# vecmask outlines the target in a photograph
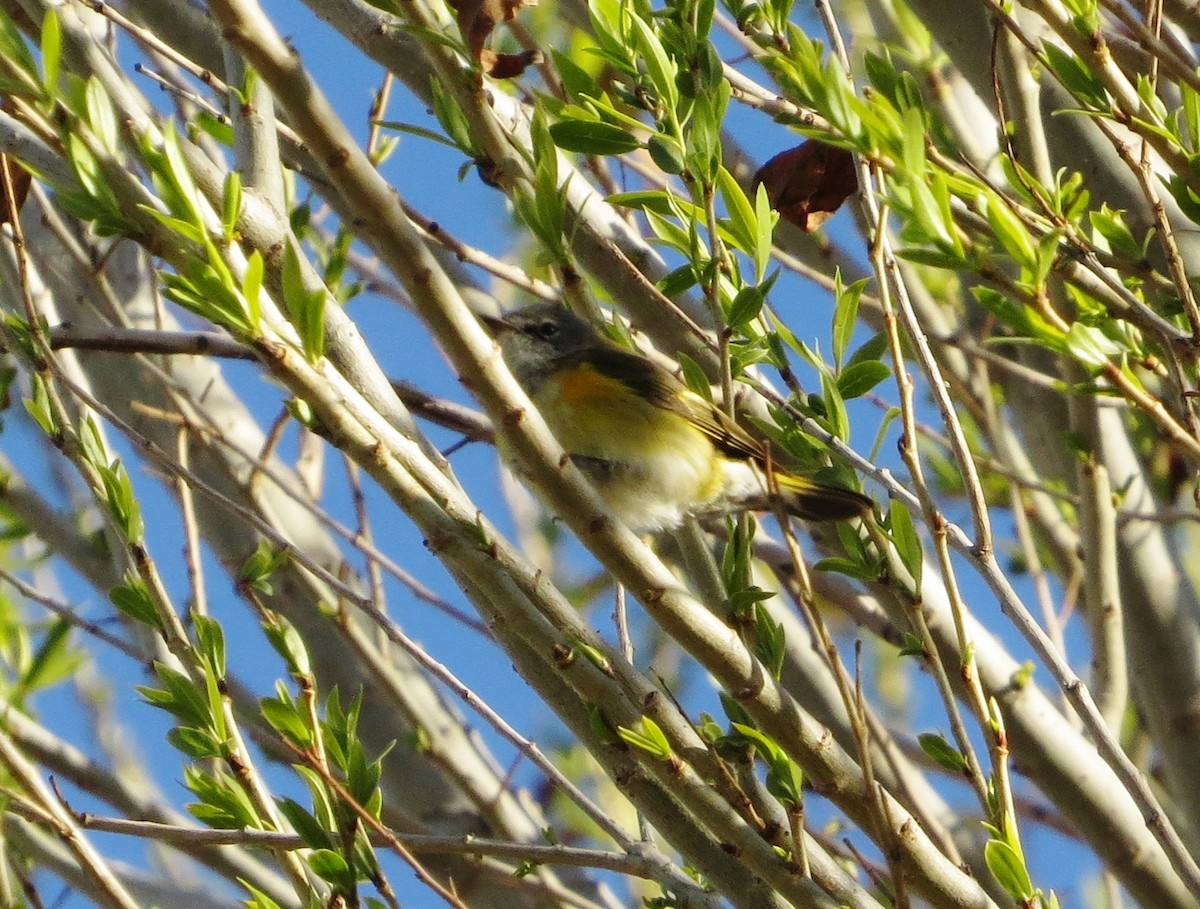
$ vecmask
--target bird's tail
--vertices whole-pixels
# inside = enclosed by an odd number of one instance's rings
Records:
[[[802,519],[812,521],[842,521],[865,516],[872,508],[874,503],[871,499],[855,491],[778,470],[774,470],[768,482],[778,494],[788,512]]]

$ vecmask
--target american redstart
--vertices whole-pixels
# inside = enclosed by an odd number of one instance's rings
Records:
[[[493,331],[507,363],[562,446],[591,481],[611,510],[636,532],[676,528],[689,514],[701,517],[747,508],[769,508],[768,487],[788,511],[803,519],[818,521],[844,520],[864,515],[873,502],[859,493],[780,470],[769,457],[768,448],[712,404],[653,361],[619,347],[584,320],[558,305],[545,303],[482,319]]]

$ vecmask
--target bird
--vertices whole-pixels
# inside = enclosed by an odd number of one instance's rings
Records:
[[[555,303],[537,303],[496,316],[481,316],[499,345],[503,358],[563,448],[591,482],[612,512],[634,531],[647,533],[674,529],[691,516],[702,519],[745,509],[770,509],[773,495],[790,514],[809,521],[842,521],[866,515],[874,505],[870,498],[849,489],[811,479],[781,468],[766,445],[658,363],[617,345],[590,323]]]

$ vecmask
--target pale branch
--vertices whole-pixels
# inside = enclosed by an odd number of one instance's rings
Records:
[[[98,623],[84,618],[76,607],[47,595],[6,570],[0,568],[0,580],[9,585],[26,599],[37,604],[57,616],[137,662],[148,664],[150,657],[129,642],[108,631]]]
[[[156,355],[181,355],[208,356],[238,360],[256,360],[257,356],[251,348],[223,332],[209,331],[171,331],[148,329],[59,325],[49,330],[51,348]],[[493,441],[494,431],[490,422],[483,415],[462,405],[428,394],[410,383],[394,380],[391,385],[407,408],[436,424],[460,433],[472,441]]]
[[[94,885],[97,898],[103,905],[116,909],[138,909],[138,904],[105,859],[84,834],[75,819],[44,780],[36,767],[25,757],[7,732],[0,730],[0,763],[32,801],[42,819],[50,828],[52,833],[68,847],[81,868]]]
[[[630,852],[617,852],[560,845],[539,845],[505,841],[469,835],[459,837],[426,835],[391,830],[385,835],[373,832],[370,837],[374,845],[387,845],[393,839],[403,844],[415,854],[449,854],[498,857],[531,864],[570,865],[618,872],[652,880],[655,870],[652,863],[638,854],[637,846]],[[288,832],[249,829],[229,830],[173,825],[158,822],[99,816],[89,812],[81,812],[76,815],[82,828],[168,843],[183,847],[224,845],[253,846],[273,849],[296,850],[311,848],[300,835]]]
[[[152,787],[128,781],[52,733],[6,702],[4,706],[10,734],[28,756],[59,779],[68,781],[81,790],[101,799],[127,815],[170,826],[186,824],[186,818],[165,804]],[[253,856],[230,849],[194,849],[188,855],[230,880],[244,879],[251,882],[285,906],[298,906],[295,894],[280,877]]]

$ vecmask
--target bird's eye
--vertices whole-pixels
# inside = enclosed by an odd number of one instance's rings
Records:
[[[551,321],[547,321],[537,324],[534,329],[537,336],[543,339],[549,340],[556,336],[559,330],[559,326],[555,323]]]

